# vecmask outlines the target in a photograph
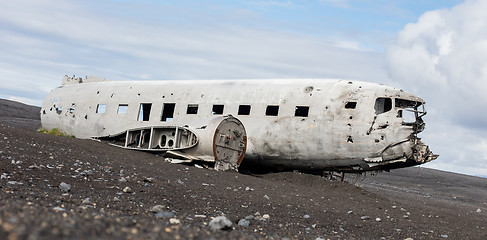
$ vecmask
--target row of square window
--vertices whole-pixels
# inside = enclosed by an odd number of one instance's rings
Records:
[[[161,121],[170,121],[174,116],[175,107],[175,103],[164,103],[163,106],[161,118]],[[152,105],[151,103],[141,103],[139,108],[138,121],[148,121],[150,116]],[[308,117],[309,111],[309,106],[295,106],[295,117]],[[278,116],[279,110],[279,105],[267,105],[265,115],[268,116]],[[237,115],[250,115],[251,109],[251,105],[239,105],[238,111]],[[222,115],[224,111],[224,105],[213,105],[212,110],[212,115]],[[197,114],[199,108],[198,104],[188,104],[186,114]],[[128,104],[119,104],[117,111],[118,114],[123,114],[127,113],[128,109]],[[101,114],[106,112],[106,104],[98,104],[97,107],[96,112]]]

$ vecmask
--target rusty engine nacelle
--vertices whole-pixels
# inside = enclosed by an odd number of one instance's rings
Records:
[[[242,123],[237,118],[230,116],[226,117],[220,117],[212,119],[206,124],[202,126],[194,125],[192,126],[199,126],[195,128],[188,127],[191,129],[198,135],[199,142],[195,147],[181,151],[182,154],[194,159],[213,162],[214,161],[216,170],[223,170],[232,169],[236,170],[244,158],[247,145],[247,137],[245,129]]]

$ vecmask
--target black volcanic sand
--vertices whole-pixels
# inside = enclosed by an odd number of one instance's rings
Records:
[[[0,99],[0,124],[4,124],[15,127],[20,128],[32,130],[36,130],[41,127],[40,120],[40,107],[36,107],[13,101],[2,99]]]
[[[276,239],[288,238],[309,239],[487,239],[487,179],[479,178],[422,168],[408,168],[375,175],[357,175],[347,174],[344,182],[329,180],[323,177],[295,172],[283,172],[262,174],[221,172],[189,165],[165,163],[162,157],[152,154],[121,149],[95,141],[53,136],[33,131],[39,126],[38,115],[31,116],[21,111],[38,113],[40,109],[16,104],[17,116],[6,110],[10,106],[0,101],[0,175],[0,239],[247,239],[265,238]],[[226,230],[212,230],[209,225],[213,217],[224,216],[232,222],[234,226]],[[162,205],[162,214],[157,215],[150,210],[157,205]],[[248,217],[250,226],[238,225],[239,220]],[[69,191],[63,191],[59,185],[63,182],[70,185]]]

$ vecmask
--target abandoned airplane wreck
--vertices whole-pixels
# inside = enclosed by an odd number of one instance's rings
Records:
[[[189,161],[196,160],[214,162],[217,170],[237,169],[242,161],[279,168],[357,172],[392,169],[423,164],[437,158],[417,135],[426,128],[422,118],[426,114],[424,100],[410,93],[392,87],[366,82],[325,79],[246,80],[144,81],[114,81],[93,77],[80,78],[64,76],[61,86],[51,91],[45,99],[41,111],[42,126],[47,130],[57,128],[65,133],[81,138],[92,138],[106,140],[112,144],[123,148],[162,153],[166,157]]]

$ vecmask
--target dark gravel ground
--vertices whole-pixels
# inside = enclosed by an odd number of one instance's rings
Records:
[[[5,111],[10,105],[0,101],[0,239],[258,239],[262,238],[279,239],[444,239],[487,239],[487,179],[478,178],[421,168],[412,168],[366,176],[346,175],[346,182],[328,180],[319,176],[294,172],[283,172],[258,174],[248,169],[244,173],[220,172],[196,166],[166,163],[162,157],[147,153],[125,150],[94,141],[52,136],[34,131],[39,127],[38,115],[31,117],[21,111],[34,112],[40,110],[24,105],[14,105],[17,115]],[[211,220],[224,215],[233,225],[224,230],[213,230]],[[250,226],[244,225],[242,220],[246,218]]]

